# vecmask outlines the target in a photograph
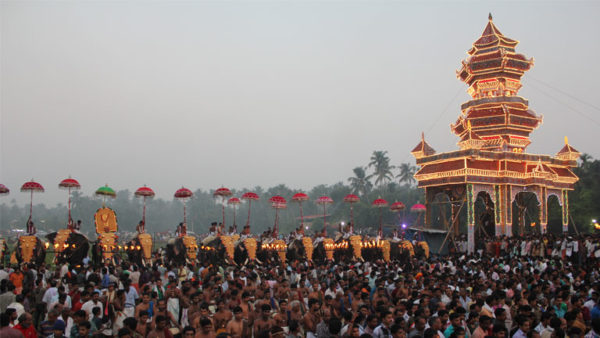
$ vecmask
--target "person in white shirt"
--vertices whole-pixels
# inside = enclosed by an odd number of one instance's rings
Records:
[[[92,321],[93,315],[92,311],[94,307],[99,307],[100,309],[100,313],[104,312],[103,311],[103,305],[99,300],[100,293],[96,291],[93,294],[91,299],[86,302],[82,305],[81,309],[85,311],[88,316],[88,320]]]

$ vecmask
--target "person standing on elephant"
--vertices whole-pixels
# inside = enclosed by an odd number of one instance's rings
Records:
[[[136,227],[136,232],[137,230],[138,234],[144,234],[145,232],[145,222],[142,220],[141,220]]]

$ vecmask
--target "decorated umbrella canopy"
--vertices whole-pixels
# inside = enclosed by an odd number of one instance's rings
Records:
[[[134,195],[139,198],[140,196],[143,200],[143,214],[142,221],[145,226],[146,203],[146,199],[148,198],[152,198],[155,196],[155,192],[150,188],[145,185],[144,186],[139,188],[135,191]]]
[[[326,231],[326,224],[327,226],[326,219],[326,206],[333,203],[333,201],[330,197],[326,196],[321,196],[321,197],[317,199],[316,203],[323,206],[324,227],[325,233]]]
[[[377,199],[372,202],[372,206],[380,209],[379,226],[378,232],[378,236],[381,238],[383,234],[382,233],[382,216],[383,208],[387,207],[388,206],[388,202],[384,199],[380,198],[378,199]]]
[[[175,192],[174,197],[177,199],[181,200],[183,204],[184,218],[184,223],[187,223],[186,204],[187,200],[193,196],[193,195],[192,191],[184,187],[182,187]]]
[[[29,220],[33,219],[32,218],[32,209],[33,193],[36,192],[41,192],[41,193],[45,191],[43,187],[40,183],[36,182],[32,179],[32,180],[23,184],[21,188],[21,192],[30,192],[30,213]]]
[[[412,212],[418,213],[417,219],[415,223],[415,225],[417,225],[420,218],[421,218],[421,214],[425,212],[426,210],[426,206],[422,204],[414,204],[411,208],[411,212]]]
[[[219,188],[213,193],[213,197],[218,198],[220,198],[222,203],[222,224],[224,228],[225,226],[225,204],[226,198],[232,195],[232,193],[228,188],[222,187],[220,188]]]
[[[402,224],[403,222],[405,206],[402,202],[397,201],[390,206],[390,210],[393,212],[397,212],[399,216],[400,223]],[[400,214],[401,210],[403,212],[402,215]]]
[[[259,199],[259,197],[256,193],[252,192],[247,192],[243,194],[241,198],[244,200],[247,200],[249,203],[248,210],[248,214],[247,219],[246,226],[249,226],[250,217],[251,209],[251,204],[253,200],[255,201]]]
[[[353,194],[349,194],[344,197],[344,202],[350,204],[350,208],[351,226],[351,233],[353,233],[354,227],[353,207],[353,204],[359,202],[359,200],[360,200],[358,196]]]
[[[68,190],[68,224],[72,225],[71,208],[71,190],[77,190],[81,188],[81,186],[77,180],[72,178],[69,176],[70,177],[63,180],[58,184],[59,188]]]
[[[273,231],[273,237],[277,237],[278,235],[279,223],[278,213],[279,209],[285,209],[287,206],[287,201],[282,197],[277,195],[270,198],[269,201],[270,202],[272,207],[276,210],[276,214],[274,226]]]
[[[10,190],[10,189],[5,186],[6,185],[0,184],[0,195],[5,195],[9,194]]]
[[[237,231],[236,216],[236,210],[237,206],[241,203],[240,199],[236,197],[232,197],[234,198],[231,198],[227,201],[228,205],[232,205],[234,210],[233,211],[233,225],[235,230]]]
[[[116,192],[110,187],[106,184],[106,185],[99,188],[95,191],[95,195],[100,196],[102,197],[103,201],[103,207],[105,204],[106,198],[116,198]]]
[[[302,203],[309,200],[309,196],[304,193],[297,193],[292,197],[292,201],[296,202],[299,204],[300,212],[301,223],[301,227],[304,227]]]

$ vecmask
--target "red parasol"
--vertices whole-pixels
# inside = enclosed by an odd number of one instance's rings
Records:
[[[422,204],[416,204],[411,207],[411,212],[414,212],[419,214],[416,221],[415,220],[415,225],[418,225],[419,219],[421,218],[421,214],[425,212],[426,210],[426,206]]]
[[[222,224],[224,228],[225,226],[225,204],[226,198],[232,195],[232,193],[228,188],[222,187],[220,188],[219,188],[213,193],[213,197],[218,198],[220,198],[222,203]]]
[[[184,208],[184,223],[187,223],[186,212],[186,204],[187,200],[193,196],[193,195],[192,191],[184,187],[182,187],[175,192],[174,197],[182,201]]]
[[[35,192],[39,192],[43,193],[44,192],[44,188],[41,184],[36,182],[32,179],[32,180],[23,184],[21,188],[21,192],[30,192],[30,213],[29,220],[33,219],[32,218],[32,209],[33,193]]]
[[[241,198],[244,200],[247,200],[249,203],[248,210],[248,214],[246,226],[249,226],[250,217],[251,209],[251,204],[253,200],[255,201],[259,199],[259,197],[256,193],[252,192],[247,192],[243,194]]]
[[[350,204],[351,227],[351,233],[353,233],[354,227],[353,208],[353,204],[359,202],[360,200],[358,196],[353,194],[349,194],[344,197],[344,202]]]
[[[333,203],[333,201],[330,197],[326,196],[322,196],[316,200],[316,203],[323,206],[324,227],[324,229],[326,234],[326,224],[327,226],[326,219],[326,206]]]
[[[426,208],[425,205],[421,204],[416,204],[411,207],[411,212],[425,212]]]
[[[397,212],[399,216],[399,220],[401,225],[403,222],[405,206],[402,202],[395,201],[397,202],[393,203],[390,207],[390,210],[393,212]],[[403,211],[402,215],[401,213],[400,215],[400,211]]]
[[[140,197],[143,198],[143,214],[142,221],[145,226],[146,201],[147,198],[152,198],[155,196],[155,192],[150,188],[145,185],[144,186],[137,189],[134,194],[136,197]]]
[[[72,225],[73,223],[71,215],[71,190],[77,190],[81,188],[81,186],[77,180],[72,178],[69,176],[70,177],[63,180],[58,184],[59,188],[68,190],[68,224]]]
[[[381,238],[383,234],[382,233],[382,216],[383,208],[384,208],[388,206],[388,202],[384,199],[381,198],[377,199],[372,202],[372,206],[380,209],[379,225],[378,236]]]
[[[227,201],[228,205],[232,205],[234,210],[233,215],[233,225],[237,232],[236,215],[236,208],[241,202],[239,198],[235,197],[234,197],[232,198],[231,198]]]
[[[270,198],[269,201],[270,202],[272,207],[276,210],[276,214],[274,227],[273,230],[273,237],[278,237],[279,221],[278,213],[279,209],[285,209],[287,206],[287,201],[282,197],[277,195]]]
[[[9,194],[10,190],[10,189],[5,186],[6,185],[0,184],[0,195],[5,195]]]
[[[390,206],[390,210],[394,212],[398,212],[403,210],[405,209],[405,205],[401,202],[395,202]]]
[[[304,193],[297,193],[292,197],[292,201],[296,202],[299,204],[300,212],[301,223],[301,227],[304,227],[302,203],[309,200],[309,196]]]

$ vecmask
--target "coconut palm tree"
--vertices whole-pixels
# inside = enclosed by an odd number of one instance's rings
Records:
[[[375,185],[381,187],[393,179],[392,169],[396,168],[390,164],[390,160],[387,155],[387,151],[374,151],[371,157],[370,161],[368,165],[369,168],[373,167],[373,173],[367,177],[370,178],[375,177]]]
[[[405,183],[406,185],[411,186],[416,182],[414,175],[416,173],[417,169],[414,165],[413,167],[410,163],[402,163],[398,168],[400,172],[395,178],[399,178],[399,182],[401,183]]]
[[[365,167],[357,167],[353,169],[353,171],[355,176],[348,178],[353,193],[362,196],[366,195],[372,188],[372,184],[366,174]]]

